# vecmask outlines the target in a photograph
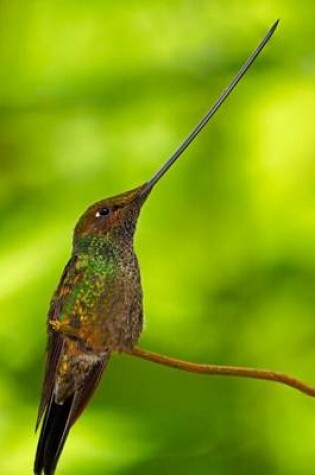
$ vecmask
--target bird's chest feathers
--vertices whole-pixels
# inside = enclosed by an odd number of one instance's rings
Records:
[[[135,256],[120,257],[114,254],[94,253],[86,253],[78,256],[75,269],[74,284],[72,289],[64,303],[59,320],[60,330],[72,337],[80,340],[86,346],[100,352],[106,349],[119,350],[130,349],[137,340],[142,328],[142,294],[138,266]]]

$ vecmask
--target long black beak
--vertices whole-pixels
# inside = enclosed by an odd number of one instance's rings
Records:
[[[271,38],[278,26],[279,20],[277,20],[273,25],[259,44],[242,66],[233,79],[205,115],[168,160],[166,162],[158,171],[143,187],[140,193],[141,196],[147,196],[152,189],[167,171],[181,155],[216,113],[249,69]]]

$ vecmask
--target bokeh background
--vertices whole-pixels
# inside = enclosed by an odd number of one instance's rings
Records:
[[[42,378],[46,339],[45,324],[49,301],[71,249],[71,233],[77,218],[91,202],[143,183],[159,167],[199,119],[277,17],[282,19],[277,33],[257,63],[213,121],[154,192],[142,213],[135,242],[141,265],[145,297],[146,326],[140,346],[193,361],[269,367],[288,372],[315,383],[315,180],[314,139],[315,100],[314,5],[311,0],[222,1],[176,0],[161,1],[41,0],[1,0],[0,9],[0,300],[0,473],[6,475],[31,474],[36,441],[34,427]],[[315,473],[315,401],[290,389],[270,383],[190,375],[125,356],[113,357],[94,401],[71,432],[59,466],[59,475],[88,475],[227,474],[311,475]]]

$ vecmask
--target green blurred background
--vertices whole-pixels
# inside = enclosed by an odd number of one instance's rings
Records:
[[[142,213],[135,242],[142,269],[145,298],[146,327],[140,344],[145,348],[196,361],[266,367],[281,370],[315,383],[315,171],[313,129],[315,113],[314,2],[305,0],[233,1],[212,0],[125,1],[77,0],[2,0],[0,6],[0,196],[1,200],[0,267],[1,318],[0,323],[0,473],[6,475],[31,474],[36,441],[34,426],[42,380],[46,317],[49,301],[71,249],[71,232],[78,217],[91,202],[133,187],[148,179],[195,124],[277,17],[281,18],[279,30],[253,69],[213,121],[153,194]],[[286,388],[269,383],[185,374],[125,356],[113,357],[94,401],[71,432],[59,466],[60,475],[254,474],[288,475],[315,474],[315,401]]]

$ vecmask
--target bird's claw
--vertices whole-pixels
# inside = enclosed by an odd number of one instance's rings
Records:
[[[56,320],[49,320],[49,324],[50,326],[54,331],[63,333],[68,334],[73,334],[73,329],[70,324],[70,320],[68,319],[66,319],[62,321]]]

